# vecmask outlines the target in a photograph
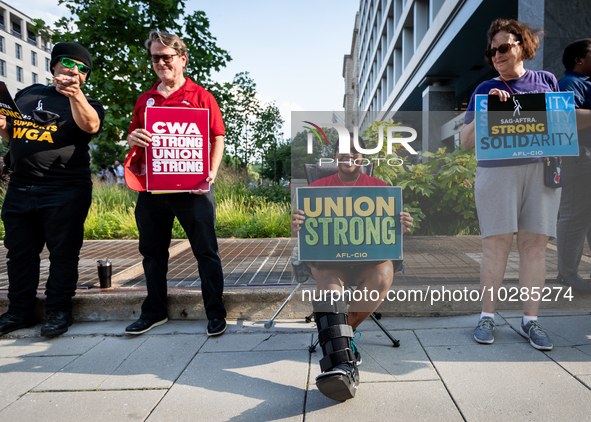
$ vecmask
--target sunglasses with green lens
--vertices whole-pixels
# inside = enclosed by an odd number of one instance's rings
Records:
[[[62,65],[66,67],[67,68],[72,68],[75,66],[77,66],[80,73],[83,74],[87,74],[90,72],[90,68],[86,65],[77,63],[72,59],[64,57],[62,57],[61,60]]]

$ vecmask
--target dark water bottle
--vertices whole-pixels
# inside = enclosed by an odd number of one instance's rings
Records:
[[[299,252],[297,245],[292,251],[291,261],[296,281],[299,283],[305,282],[309,277],[305,272],[306,268],[303,262],[298,260],[298,256]]]

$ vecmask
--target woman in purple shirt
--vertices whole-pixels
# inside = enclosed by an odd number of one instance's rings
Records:
[[[482,238],[483,254],[480,273],[481,287],[483,292],[481,317],[474,333],[474,339],[480,344],[493,344],[494,317],[495,307],[515,233],[519,255],[519,282],[521,289],[527,288],[529,299],[523,302],[524,316],[520,325],[520,332],[534,348],[541,350],[551,350],[553,345],[548,336],[540,327],[537,320],[540,298],[545,282],[545,251],[549,237],[556,237],[556,222],[561,190],[545,187],[543,181],[543,163],[541,158],[479,161],[477,169],[475,187],[475,197]],[[556,78],[549,72],[524,69],[524,60],[532,60],[539,45],[538,35],[526,25],[514,20],[498,19],[493,21],[488,31],[488,40],[485,61],[499,72],[499,76],[479,85],[472,96],[461,133],[461,144],[467,149],[475,146],[474,102],[476,94],[497,95],[501,101],[506,101],[514,94],[552,92],[559,91]]]

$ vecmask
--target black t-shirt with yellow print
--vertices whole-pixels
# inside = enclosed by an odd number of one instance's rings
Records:
[[[90,161],[89,145],[92,135],[79,128],[74,120],[69,98],[57,92],[55,87],[36,84],[17,92],[15,100],[24,119],[13,119],[9,128],[10,134],[9,152],[12,172],[11,179],[17,182],[28,184],[51,185],[89,183],[91,174],[89,165]],[[102,125],[105,114],[103,106],[97,101],[87,97],[88,102],[97,112]],[[34,114],[47,118],[48,123],[38,123],[33,119]],[[58,118],[51,119],[52,114],[58,114]]]

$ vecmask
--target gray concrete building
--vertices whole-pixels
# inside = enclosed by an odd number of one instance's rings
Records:
[[[351,53],[344,56],[343,71],[343,76],[345,84],[345,92],[343,102],[343,107],[345,110],[345,125],[349,131],[353,131],[353,126],[359,125],[359,108],[358,104],[359,92],[358,93],[359,85],[358,81],[359,75],[359,62],[357,58],[359,53],[358,30],[359,32],[359,14],[356,14],[351,46]]]
[[[51,43],[44,37],[35,35],[32,29],[33,19],[0,0],[0,80],[6,83],[9,91],[13,96],[21,89],[35,83],[50,84],[52,80],[52,75],[50,71]]]
[[[415,149],[433,152],[444,145],[450,152],[459,141],[459,134],[463,121],[463,115],[473,91],[480,82],[499,75],[487,65],[483,59],[486,46],[486,32],[492,20],[499,17],[517,19],[545,31],[541,46],[534,60],[524,63],[527,69],[551,71],[559,79],[563,76],[562,51],[567,44],[576,39],[591,36],[591,1],[587,0],[361,0],[352,45],[359,45],[356,53],[358,67],[357,90],[347,81],[348,69],[355,67],[345,57],[344,72],[346,88],[344,105],[346,114],[354,113],[362,132],[372,121],[392,119],[410,124],[419,132],[419,139],[414,143]],[[358,96],[354,102],[347,99],[356,92]]]

